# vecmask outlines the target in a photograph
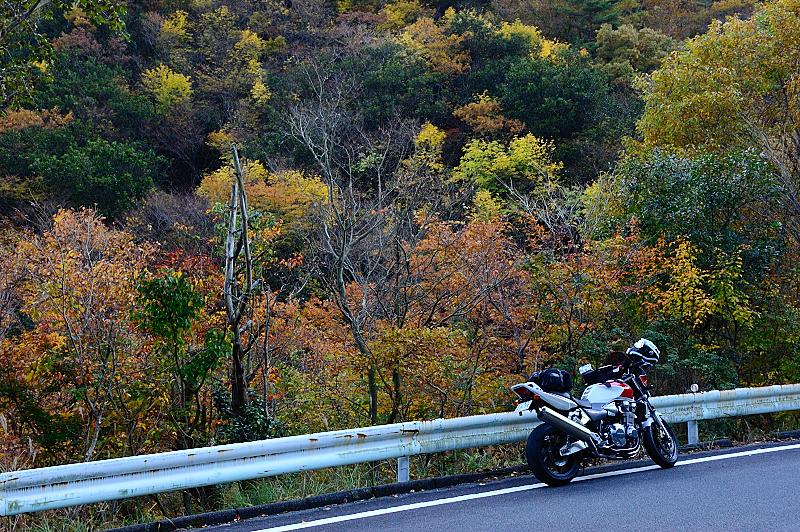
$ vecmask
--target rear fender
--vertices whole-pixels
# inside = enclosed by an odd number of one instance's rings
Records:
[[[515,385],[511,387],[512,391],[518,395],[522,399],[526,401],[531,401],[536,395],[543,402],[559,411],[569,411],[577,407],[576,403],[567,397],[543,391],[538,385],[532,382],[526,382]]]

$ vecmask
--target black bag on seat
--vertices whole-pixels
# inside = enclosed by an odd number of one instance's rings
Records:
[[[554,393],[564,393],[568,392],[572,389],[573,383],[571,374],[566,371],[554,368],[549,368],[544,370],[535,372],[531,375],[529,381],[534,383],[541,387],[543,391]]]
[[[613,379],[616,374],[615,371],[615,366],[609,365],[594,369],[582,374],[582,378],[587,386],[604,382]]]

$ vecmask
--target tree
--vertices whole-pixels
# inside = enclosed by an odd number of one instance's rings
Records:
[[[604,76],[592,68],[581,57],[568,55],[562,59],[556,58],[522,59],[512,64],[499,88],[502,107],[507,110],[509,117],[521,120],[535,136],[550,139],[565,139],[570,138],[594,125],[609,102],[609,88]]]
[[[145,70],[142,75],[142,83],[147,91],[152,95],[156,102],[157,107],[161,110],[168,110],[185,103],[191,98],[192,94],[191,81],[189,77],[175,72],[165,65],[162,64],[152,69]]]
[[[306,149],[315,163],[328,190],[328,196],[320,217],[321,229],[316,242],[321,264],[321,276],[349,329],[357,351],[365,363],[369,399],[367,409],[370,422],[378,423],[378,380],[381,376],[375,355],[370,348],[368,334],[375,318],[402,304],[406,250],[421,237],[413,214],[419,208],[438,199],[424,190],[423,183],[430,187],[436,180],[425,181],[427,164],[402,163],[411,147],[412,131],[408,123],[397,121],[376,131],[370,131],[365,124],[363,115],[347,106],[354,98],[356,102],[363,87],[352,73],[342,73],[316,61],[306,64],[309,98],[292,107],[287,120],[292,138]],[[393,408],[390,419],[396,418],[402,400],[399,367],[392,370]],[[423,149],[426,141],[415,144]],[[386,317],[391,320],[401,311]]]
[[[632,25],[624,24],[615,29],[609,24],[604,24],[597,30],[596,39],[596,56],[602,63],[603,70],[617,83],[631,84],[637,74],[642,73],[649,73],[656,69],[667,55],[677,47],[674,40],[658,31],[648,28],[637,29]]]
[[[17,268],[23,280],[19,287],[22,309],[32,324],[31,328],[0,349],[9,356],[3,365],[12,375],[11,382],[19,382],[13,376],[15,371],[23,375],[26,370],[32,373],[22,389],[33,388],[34,396],[13,386],[11,399],[24,412],[27,407],[42,414],[30,420],[32,433],[43,439],[51,429],[65,458],[78,454],[83,461],[91,460],[104,442],[103,437],[119,415],[114,405],[128,393],[129,378],[136,381],[144,361],[136,356],[129,311],[133,303],[135,277],[142,270],[150,248],[136,246],[130,234],[106,228],[101,218],[91,211],[61,210],[53,217],[52,226],[43,234],[20,242],[17,247]],[[48,425],[54,416],[62,416],[64,423]],[[29,397],[38,397],[37,401],[30,402]]]
[[[144,278],[138,283],[134,316],[138,326],[153,337],[153,354],[159,356],[162,366],[167,368],[162,378],[170,383],[170,408],[166,414],[176,434],[176,449],[190,449],[205,443],[205,436],[209,433],[213,419],[208,393],[203,388],[216,369],[221,366],[230,349],[224,332],[211,328],[204,330],[202,343],[194,339],[198,323],[201,317],[210,322],[209,316],[202,316],[205,305],[204,297],[181,272],[167,270],[150,278]]]
[[[505,193],[511,190],[519,192],[528,192],[538,189],[556,179],[563,165],[553,159],[554,146],[552,142],[548,142],[530,134],[512,139],[507,147],[498,141],[473,140],[466,144],[460,163],[453,171],[454,179],[466,181],[479,187],[497,193]]]
[[[746,248],[747,273],[755,279],[772,261],[782,239],[774,202],[781,192],[776,179],[768,163],[762,156],[751,151],[720,154],[699,152],[692,155],[673,155],[657,149],[652,152],[639,155],[630,155],[621,162],[617,170],[617,177],[621,186],[620,196],[626,201],[626,217],[636,217],[645,237],[654,240],[662,236],[670,243],[684,237],[699,248],[704,267],[714,263],[714,255],[719,251],[730,254]]]
[[[256,288],[254,284],[254,268],[249,221],[250,214],[245,187],[244,171],[241,164],[237,148],[232,146],[234,174],[235,179],[232,185],[227,217],[225,245],[225,274],[224,297],[229,326],[232,337],[232,345],[230,375],[231,387],[231,404],[234,415],[243,415],[248,400],[245,370],[245,358],[259,337],[260,330],[254,333],[251,319],[252,303]]]
[[[453,115],[467,123],[478,135],[492,137],[520,133],[524,130],[524,126],[520,121],[506,118],[503,114],[500,103],[497,99],[490,96],[485,92],[476,96],[476,101],[457,108],[453,111]]]
[[[800,37],[800,4],[795,0],[778,0],[759,7],[750,19],[729,18],[725,23],[713,22],[708,32],[687,42],[685,49],[671,56],[653,75],[645,90],[645,111],[638,125],[647,146],[661,146],[667,149],[690,150],[696,147],[711,151],[738,150],[753,147],[764,152],[777,171],[782,185],[785,214],[782,219],[796,241],[800,242],[800,104],[797,79],[800,74],[800,51],[796,45]]]
[[[70,146],[62,156],[44,156],[34,164],[34,168],[42,177],[46,186],[56,194],[77,206],[96,206],[104,214],[114,217],[120,216],[142,199],[153,185],[155,177],[161,173],[165,161],[150,150],[145,151],[131,144],[95,139],[87,142],[85,146]]]
[[[61,0],[21,0],[0,3],[0,74],[0,110],[4,110],[7,106],[15,105],[30,98],[34,81],[40,77],[47,70],[52,48],[47,36],[40,32],[40,25],[43,20],[52,19],[68,9],[76,9],[93,24],[104,24],[118,31],[122,30],[126,4],[117,0],[80,0],[76,2]]]
[[[554,1],[540,0],[525,0],[521,2],[513,0],[493,0],[493,8],[508,19],[518,18],[539,28],[550,38],[579,45],[587,45],[593,41],[595,32],[602,24],[614,24],[622,13],[629,9],[630,3],[623,0],[558,0]]]
[[[707,30],[709,24],[715,20],[723,20],[729,16],[746,17],[750,15],[757,3],[752,0],[732,0],[721,2],[714,2],[675,0],[642,0],[641,9],[635,10],[624,17],[624,21],[633,25],[652,28],[677,39],[684,39],[692,37]]]

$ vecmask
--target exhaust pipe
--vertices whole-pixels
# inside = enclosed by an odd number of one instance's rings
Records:
[[[542,407],[537,410],[537,415],[540,420],[553,426],[561,430],[571,436],[579,440],[587,443],[590,447],[595,448],[597,435],[593,432],[584,426],[571,420],[566,417],[547,407]]]

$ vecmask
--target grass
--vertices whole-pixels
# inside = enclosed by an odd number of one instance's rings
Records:
[[[310,471],[198,490],[192,490],[190,512],[195,513],[224,509],[259,505],[346,490],[390,483],[396,481],[396,460]],[[138,523],[146,523],[186,514],[181,493],[170,493],[152,497],[145,497],[113,503],[103,503],[76,508],[10,518],[0,518],[0,531],[7,532],[27,531],[38,532],[89,532]],[[480,471],[490,471],[524,463],[522,443],[410,457],[411,479],[427,478]],[[800,413],[785,413],[774,415],[750,416],[746,418],[706,421],[700,423],[700,441],[728,438],[742,442],[762,441],[777,431],[800,429]],[[675,428],[680,441],[686,442],[686,424],[678,424]]]
[[[202,490],[191,490],[191,513],[260,505],[341,491],[396,482],[396,460],[385,461],[311,471],[231,484]],[[75,508],[0,519],[0,531],[7,532],[27,531],[38,532],[90,532],[139,523],[147,523],[187,513],[180,493],[170,493],[152,497],[144,497],[113,503],[101,503]],[[416,456],[410,459],[411,478],[415,479],[497,469],[521,463],[521,444],[508,445]]]

